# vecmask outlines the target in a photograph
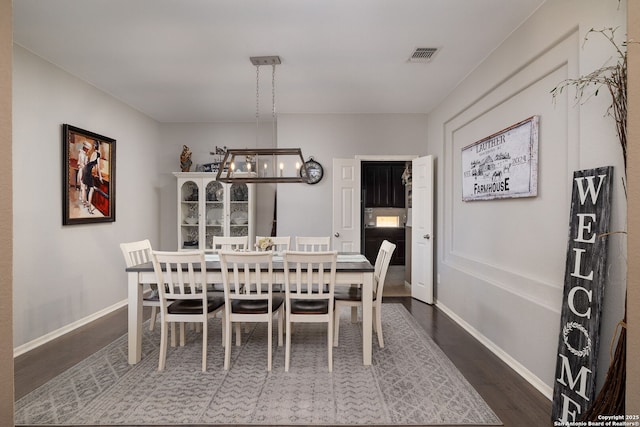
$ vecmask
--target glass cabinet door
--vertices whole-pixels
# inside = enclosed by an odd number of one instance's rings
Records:
[[[204,249],[210,249],[214,248],[212,244],[213,236],[224,236],[224,206],[225,188],[221,183],[214,181],[210,181],[206,186],[205,194],[206,192],[205,216],[206,220],[205,243]]]
[[[180,225],[179,229],[180,233],[179,239],[182,249],[198,249],[199,243],[199,188],[197,183],[193,181],[186,181],[181,185],[180,192],[180,208],[179,215]]]
[[[230,236],[249,236],[249,190],[247,184],[232,184],[229,189],[230,195]]]

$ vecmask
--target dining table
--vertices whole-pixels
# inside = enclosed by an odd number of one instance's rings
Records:
[[[349,286],[360,285],[362,292],[362,350],[363,364],[367,366],[372,363],[372,323],[374,268],[364,255],[356,253],[338,253],[336,268],[336,286]],[[158,282],[151,262],[126,268],[128,280],[128,360],[129,364],[137,364],[141,359],[142,352],[143,306],[143,285],[148,284],[154,284]],[[208,284],[218,284],[223,282],[220,260],[218,255],[214,253],[205,254],[206,268],[204,282]],[[273,283],[284,283],[285,268],[282,255],[276,254],[273,257]],[[292,270],[289,274],[295,274]]]

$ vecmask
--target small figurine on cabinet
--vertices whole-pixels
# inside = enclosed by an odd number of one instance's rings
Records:
[[[185,145],[183,145],[182,154],[181,152],[180,159],[180,164],[182,172],[189,172],[190,168],[192,164],[191,157],[192,154],[189,148]]]

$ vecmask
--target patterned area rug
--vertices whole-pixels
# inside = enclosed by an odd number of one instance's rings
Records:
[[[248,332],[243,332],[241,347],[233,347],[231,370],[223,371],[224,348],[220,345],[220,318],[209,321],[208,372],[201,372],[201,334],[189,331],[185,347],[169,348],[165,372],[158,372],[159,327],[152,333],[145,328],[142,362],[132,366],[127,364],[127,335],[122,337],[16,402],[15,420],[17,425],[123,425],[235,424],[372,425],[501,425],[500,420],[433,341],[428,336],[401,304],[384,304],[382,312],[385,347],[380,350],[374,333],[373,366],[362,366],[360,324],[351,324],[348,310],[344,310],[340,325],[340,346],[334,349],[334,373],[328,373],[325,325],[297,324],[293,335],[290,372],[284,372],[284,347],[275,347],[278,341],[274,335],[273,371],[266,371],[266,324],[252,325]]]

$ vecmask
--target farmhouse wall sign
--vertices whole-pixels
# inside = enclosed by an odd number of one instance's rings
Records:
[[[530,197],[537,195],[538,128],[539,116],[533,116],[508,128],[467,146],[462,149],[462,200],[467,201],[503,198]]]
[[[564,288],[553,397],[552,419],[555,425],[576,425],[580,417],[591,404],[595,396],[596,372],[600,332],[600,321],[602,308],[604,284],[606,272],[607,239],[605,236],[609,229],[613,166],[574,172],[568,247],[565,272]]]

